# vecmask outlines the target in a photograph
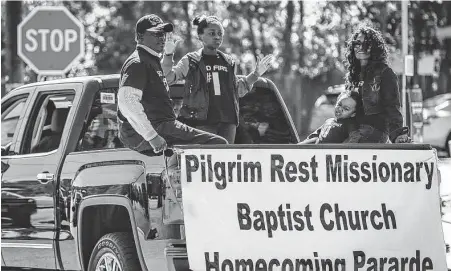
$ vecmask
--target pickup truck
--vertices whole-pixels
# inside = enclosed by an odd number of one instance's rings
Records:
[[[176,178],[165,167],[166,155],[142,154],[123,147],[117,136],[117,92],[119,80],[119,75],[77,77],[37,83],[22,86],[8,93],[1,101],[2,189],[2,235],[1,244],[2,268],[76,270],[188,270],[188,265],[182,213],[179,206],[181,194],[178,187],[167,178]],[[291,144],[300,142],[292,120],[277,88],[270,80],[260,78],[254,85],[252,90],[240,100],[241,116],[235,144]],[[176,112],[180,107],[182,84],[170,86]]]

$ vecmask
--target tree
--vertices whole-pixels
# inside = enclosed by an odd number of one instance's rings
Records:
[[[22,2],[18,1],[7,1],[4,6],[6,10],[5,15],[6,19],[5,24],[7,32],[2,34],[2,64],[4,64],[4,71],[6,71],[7,77],[2,77],[2,86],[4,80],[6,84],[7,83],[23,83],[23,66],[22,61],[19,57],[17,53],[18,44],[17,43],[17,27],[21,21],[22,7]],[[2,87],[2,97],[5,93],[4,92],[5,88]],[[3,55],[5,58],[5,63],[3,63]]]
[[[191,29],[191,21],[189,11],[189,2],[185,1],[182,4],[183,8],[186,25],[186,47],[190,52],[193,48],[192,36]]]
[[[439,81],[438,86],[442,93],[451,92],[451,38],[444,40],[443,43],[442,60],[440,64]],[[451,26],[451,2],[443,2],[444,7],[443,8],[443,19],[439,21],[438,26],[440,27]]]
[[[311,115],[314,102],[329,86],[337,84],[343,83],[344,79],[344,73],[343,62],[340,58],[341,55],[340,50],[341,46],[339,36],[344,34],[341,25],[346,18],[353,19],[356,23],[358,18],[348,17],[344,16],[340,18],[338,12],[339,8],[347,7],[344,5],[337,7],[328,2],[323,2],[308,5],[307,2],[299,2],[299,11],[300,17],[298,30],[299,40],[297,48],[299,56],[298,59],[298,72],[300,79],[300,95],[296,96],[295,100],[297,104],[299,113],[295,118],[300,118],[296,121],[301,135],[305,135],[309,132]]]
[[[256,59],[257,57],[273,52],[275,46],[281,38],[280,34],[281,32],[280,25],[276,17],[277,11],[281,6],[281,2],[268,1],[264,2],[246,1],[247,2],[241,1],[237,3],[232,2],[226,7],[229,14],[230,22],[227,26],[226,33],[234,37],[228,41],[238,43],[230,45],[239,45],[241,48],[240,53],[250,50]],[[235,30],[239,30],[240,35],[233,34]],[[272,40],[275,44],[270,44]]]
[[[22,2],[23,15],[28,14],[36,5],[64,5],[84,24],[86,36],[86,57],[69,72],[68,76],[118,73],[122,64],[135,47],[134,36],[136,20],[145,14],[153,13],[159,15],[163,20],[172,22],[176,26],[174,34],[183,40],[176,52],[174,59],[178,61],[184,54],[197,48],[196,34],[191,22],[194,16],[203,14],[216,15],[221,19],[226,31],[222,49],[236,58],[240,73],[248,74],[254,67],[256,58],[271,53],[279,54],[277,62],[264,76],[274,80],[282,93],[297,126],[302,133],[306,133],[309,125],[310,112],[315,100],[328,86],[343,83],[344,69],[343,65],[345,43],[348,39],[354,27],[363,21],[371,22],[385,34],[385,38],[393,48],[401,48],[400,31],[400,3],[395,1],[324,1],[320,2],[286,1],[166,1],[71,1],[55,2],[32,1]],[[451,84],[448,79],[451,55],[450,41],[446,40],[441,44],[433,39],[435,26],[450,25],[450,2],[423,2],[413,1],[409,8],[413,17],[411,46],[420,54],[438,48],[442,50],[444,55],[440,70],[439,88],[446,89],[447,84]],[[8,71],[9,55],[12,51],[7,42],[5,26],[2,30],[2,68]],[[25,65],[23,78],[25,83],[36,81],[36,75]],[[6,2],[2,2],[2,26],[6,25]],[[7,78],[3,73],[2,82]]]
[[[291,72],[292,58],[293,48],[291,40],[293,24],[294,14],[295,10],[294,5],[292,1],[289,1],[286,7],[287,14],[286,18],[285,29],[283,33],[282,45],[284,48],[282,53],[283,61],[284,65],[283,63],[282,73],[284,74],[288,74]]]
[[[438,73],[440,78],[433,76],[417,76],[417,61],[415,61],[415,75],[412,83],[419,84],[423,91],[423,99],[437,94],[447,92],[446,85],[442,82],[447,82],[450,75],[449,68],[449,59],[446,58],[446,47],[447,41],[441,43],[436,36],[436,28],[445,25],[449,19],[449,10],[443,7],[449,7],[449,3],[443,3],[424,1],[413,1],[409,7],[409,12],[411,19],[410,24],[412,28],[412,35],[413,37],[411,47],[414,55],[414,59],[417,60],[425,54],[432,54],[436,51],[441,52],[440,69]],[[437,81],[442,83],[437,86]]]

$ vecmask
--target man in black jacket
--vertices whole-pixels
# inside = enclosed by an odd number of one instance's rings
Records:
[[[165,45],[166,33],[173,31],[173,24],[163,22],[158,16],[151,14],[140,18],[136,25],[136,34],[137,48],[124,63],[122,68],[118,96],[118,109],[119,137],[125,146],[140,152],[151,150],[157,153],[162,151],[170,144],[228,144],[225,139],[216,135],[192,128],[176,120],[172,101],[169,95],[169,88],[160,63],[162,53]]]

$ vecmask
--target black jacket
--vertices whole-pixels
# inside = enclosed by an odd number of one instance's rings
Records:
[[[348,137],[351,131],[355,130],[357,128],[357,124],[355,118],[340,119],[338,120],[335,118],[331,118],[326,120],[324,124],[308,136],[307,139],[317,138],[316,144],[323,143],[343,143]]]
[[[367,73],[363,81],[353,86],[353,87],[359,91],[362,99],[363,109],[357,117],[358,124],[365,124],[374,125],[374,120],[378,124],[376,128],[389,135],[389,137],[392,142],[401,134],[403,122],[403,117],[400,108],[401,108],[399,87],[396,75],[390,67],[384,63],[378,63],[373,66],[372,71]],[[372,120],[369,124],[368,120]]]

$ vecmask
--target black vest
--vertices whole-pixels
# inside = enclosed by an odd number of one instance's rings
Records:
[[[122,87],[122,81],[123,75],[127,73],[128,67],[133,63],[139,62],[145,64],[147,77],[145,87],[143,90],[142,98],[141,102],[148,119],[154,127],[162,122],[169,121],[174,121],[176,118],[173,108],[173,103],[169,95],[169,88],[161,66],[160,59],[157,57],[152,55],[143,49],[138,47],[123,64],[121,71],[121,81],[119,87]],[[118,109],[118,117],[125,122],[129,122],[125,119]]]
[[[207,75],[205,64],[201,56],[201,51],[195,51],[187,54],[189,61],[189,69],[185,80],[183,105],[180,112],[180,119],[184,122],[194,125],[198,122],[207,121],[207,117],[209,105],[209,93],[206,79]],[[229,85],[234,88],[233,91],[234,99],[233,99],[237,123],[239,118],[239,112],[238,97],[234,72],[235,64],[231,57],[219,51],[218,51],[221,57],[227,62],[229,71]]]

